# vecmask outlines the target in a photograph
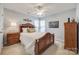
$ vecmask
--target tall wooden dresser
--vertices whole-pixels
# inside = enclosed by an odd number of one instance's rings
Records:
[[[68,22],[64,23],[64,36],[65,34],[64,38],[65,36],[64,44],[64,48],[72,51],[77,52],[77,23],[75,22]]]

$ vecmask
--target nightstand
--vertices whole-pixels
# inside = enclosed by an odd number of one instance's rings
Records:
[[[17,43],[21,41],[19,39],[20,37],[20,33],[7,33],[7,45],[12,45]]]

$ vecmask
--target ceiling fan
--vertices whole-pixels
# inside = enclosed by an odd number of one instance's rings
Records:
[[[39,17],[43,15],[45,10],[44,11],[44,6],[42,5],[38,5],[36,6],[35,7],[35,11],[37,16],[39,16]]]

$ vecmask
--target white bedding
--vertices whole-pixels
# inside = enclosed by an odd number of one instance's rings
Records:
[[[35,54],[34,50],[35,44],[35,40],[37,40],[46,34],[46,32],[39,32],[27,33],[22,32],[20,35],[20,39],[22,44],[23,44],[26,51],[26,53],[31,54]]]

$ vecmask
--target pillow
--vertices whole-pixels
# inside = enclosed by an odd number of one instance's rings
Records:
[[[27,31],[30,33],[35,32],[35,28],[27,28]]]
[[[23,32],[27,32],[27,28],[22,28]]]

